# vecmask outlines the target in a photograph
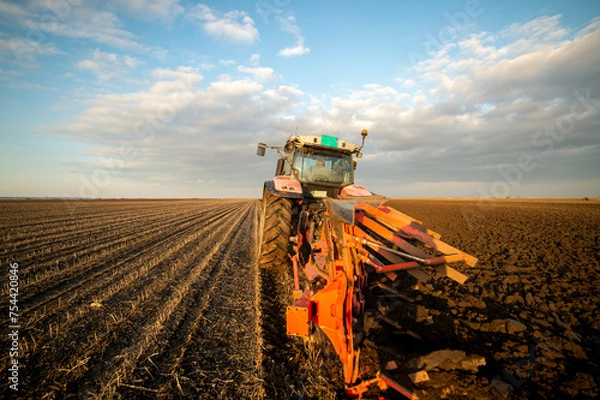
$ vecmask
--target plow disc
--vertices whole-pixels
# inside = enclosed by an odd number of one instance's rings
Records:
[[[298,251],[292,258],[295,285],[294,296],[295,303],[287,308],[287,334],[308,338],[315,328],[320,329],[330,341],[341,362],[346,394],[351,397],[361,396],[374,383],[383,388],[390,387],[410,398],[417,398],[413,393],[380,372],[370,379],[359,380],[359,368],[360,348],[365,337],[364,322],[366,304],[364,291],[374,287],[403,296],[381,281],[383,277],[394,280],[398,271],[404,271],[423,282],[430,280],[428,270],[432,269],[462,284],[468,278],[449,265],[457,263],[475,266],[477,259],[441,241],[439,234],[427,229],[418,221],[378,202],[367,202],[363,200],[326,200],[324,218],[318,232],[310,232],[314,227],[303,229],[301,222],[298,237]],[[305,290],[301,289],[301,280],[307,284]]]

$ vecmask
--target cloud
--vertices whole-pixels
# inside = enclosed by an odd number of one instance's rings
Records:
[[[37,90],[35,91],[49,91],[53,92],[57,91],[57,88],[53,87],[36,84],[21,81],[21,82],[12,83],[8,86],[15,89]]]
[[[116,14],[112,12],[95,8],[93,3],[87,2],[56,2],[48,0],[37,0],[29,2],[26,6],[20,4],[0,2],[0,10],[5,11],[11,18],[10,23],[25,29],[24,36],[31,43],[41,46],[45,45],[49,35],[79,39],[86,39],[117,48],[145,52],[149,52],[159,55],[163,55],[165,50],[143,44],[137,36],[131,32],[122,28],[122,24]],[[133,7],[144,4],[140,1],[132,3]]]
[[[0,14],[6,18],[6,22],[10,22],[16,20],[23,20],[31,16],[30,12],[24,7],[18,4],[2,1],[0,1]]]
[[[220,13],[203,4],[198,4],[190,10],[189,15],[201,21],[203,28],[207,34],[215,39],[234,43],[249,44],[255,43],[259,38],[259,33],[252,18],[245,12],[236,10],[224,13]]]
[[[174,70],[166,68],[156,68],[150,72],[151,77],[158,81],[176,81],[187,82],[189,86],[197,83],[203,78],[202,75],[197,72],[197,70],[192,67],[186,66],[182,66]]]
[[[252,67],[238,66],[237,69],[239,72],[246,73],[251,75],[258,81],[262,82],[270,80],[275,78],[274,73],[274,69],[266,67]]]
[[[499,181],[506,187],[506,181],[511,180],[509,195],[516,196],[521,191],[526,192],[526,183],[557,177],[577,176],[583,179],[591,179],[600,174],[600,149],[597,145],[597,133],[600,127],[600,55],[593,50],[600,47],[600,28],[595,22],[569,37],[558,23],[559,17],[532,20],[522,26],[514,25],[500,34],[482,33],[474,34],[443,47],[428,60],[423,61],[397,79],[398,87],[370,83],[341,95],[313,97],[303,113],[295,119],[302,132],[317,134],[325,132],[342,136],[352,140],[351,134],[367,128],[370,133],[359,173],[368,182],[381,182],[378,191],[388,192],[391,182],[418,188],[418,182],[438,182],[462,177],[469,195],[478,196],[469,182],[490,182],[487,188],[476,185],[489,193],[492,182]],[[544,30],[540,27],[551,22],[553,28]],[[395,190],[389,195],[405,195]]]
[[[275,69],[259,65],[260,57],[251,56],[247,66],[223,61],[214,68],[221,68],[220,74],[208,81],[197,69],[187,66],[170,69],[153,69],[148,76],[152,83],[142,90],[94,97],[87,109],[70,124],[53,127],[55,132],[89,144],[96,150],[96,156],[113,166],[115,181],[158,185],[163,190],[178,185],[193,185],[185,193],[191,195],[210,195],[259,196],[262,181],[272,174],[274,158],[256,159],[254,150],[257,142],[279,145],[294,131],[306,134],[333,134],[354,142],[360,142],[360,131],[365,128],[370,132],[357,173],[358,182],[377,192],[390,196],[427,195],[431,196],[528,195],[552,186],[564,188],[573,177],[595,183],[600,173],[597,133],[600,129],[600,54],[600,23],[596,20],[577,32],[569,33],[560,25],[560,17],[553,16],[513,25],[502,31],[473,33],[447,44],[389,84],[375,81],[335,95],[313,95],[296,86],[284,84]],[[89,175],[98,168],[97,159],[78,167]]]
[[[130,0],[126,1],[116,0],[110,0],[110,6],[117,9],[123,9],[130,13],[133,16],[144,19],[158,20],[170,23],[178,16],[184,12],[184,8],[179,4],[179,0]]]
[[[120,55],[101,51],[98,49],[94,49],[91,53],[89,58],[80,61],[75,64],[76,67],[81,70],[86,70],[97,76],[100,81],[106,81],[124,76],[131,70],[142,64],[142,61],[128,55]]]
[[[249,60],[249,63],[253,66],[258,66],[260,61],[260,54],[255,54],[257,53],[253,54],[252,54]]]
[[[149,76],[154,82],[148,87],[138,92],[99,95],[94,98],[87,109],[70,124],[55,127],[53,131],[70,139],[89,143],[95,150],[89,162],[76,165],[81,172],[90,176],[101,167],[112,176],[115,183],[127,181],[165,185],[194,184],[201,179],[204,189],[213,187],[214,193],[230,190],[241,182],[248,182],[260,175],[257,169],[259,165],[254,155],[257,139],[268,132],[278,132],[271,126],[288,114],[303,93],[294,87],[266,82],[262,79],[272,73],[266,70],[248,68],[248,76],[240,80],[225,74],[201,88],[203,76],[193,67],[180,67],[176,69],[154,69]],[[202,195],[199,187],[196,196]]]
[[[598,85],[591,78],[598,75],[598,65],[600,57],[593,49],[600,43],[600,30],[591,31],[583,30],[569,40],[556,40],[563,37],[565,30],[556,25],[554,29],[558,34],[552,34],[546,30],[537,31],[533,28],[551,21],[556,24],[557,18],[538,18],[521,28],[513,25],[510,29],[512,41],[505,43],[505,35],[476,35],[456,45],[454,57],[449,57],[447,49],[443,49],[434,57],[416,65],[415,70],[421,77],[423,82],[436,87],[432,94],[447,100],[460,97],[460,102],[474,105],[487,102],[500,103],[528,97],[541,101],[563,96],[567,86],[576,87],[583,81],[588,81],[597,89]],[[484,49],[487,56],[481,57]]]
[[[225,67],[231,66],[236,64],[237,63],[233,60],[227,59],[228,60],[222,59],[218,61],[218,64],[221,66],[227,66]]]
[[[288,16],[280,16],[276,17],[276,19],[280,25],[281,29],[285,32],[290,33],[296,38],[296,45],[292,47],[287,47],[279,51],[278,55],[285,57],[302,56],[310,53],[310,48],[305,47],[305,40],[301,33],[301,31],[297,25],[295,16],[291,14],[286,15]]]
[[[285,57],[289,57],[305,55],[310,53],[310,49],[305,47],[303,41],[302,39],[295,47],[289,47],[282,49],[278,52],[278,55]]]
[[[129,31],[119,27],[120,23],[118,17],[113,13],[85,8],[75,8],[72,17],[67,19],[63,23],[51,24],[39,24],[44,31],[60,36],[75,38],[88,39],[117,48],[138,51],[146,51],[150,49],[148,46],[140,42],[137,36]]]
[[[510,186],[513,195],[524,189],[525,180],[538,180],[550,176],[568,175],[591,179],[600,172],[600,165],[591,161],[600,154],[597,144],[597,131],[600,127],[600,103],[593,93],[600,93],[600,55],[592,49],[600,47],[600,31],[595,21],[570,38],[559,23],[559,16],[537,18],[524,24],[514,24],[497,34],[483,33],[473,34],[457,43],[448,43],[429,59],[419,63],[399,80],[403,89],[410,90],[416,81],[415,91],[411,93],[397,92],[379,100],[373,89],[355,92],[346,99],[331,99],[332,108],[326,111],[329,116],[344,116],[331,124],[356,125],[355,121],[371,122],[374,134],[369,138],[379,152],[385,152],[386,157],[367,158],[367,168],[390,161],[390,165],[402,165],[405,169],[398,180],[404,182],[450,178],[459,174],[467,181],[500,181],[506,183],[508,170],[520,188]],[[582,154],[586,161],[574,162],[575,154]],[[529,168],[523,160],[531,161]]]
[[[23,71],[11,70],[6,70],[2,68],[0,68],[0,81],[7,81],[15,78],[15,77],[23,75]]]
[[[519,54],[526,53],[542,48],[546,45],[552,43],[557,43],[565,39],[568,34],[568,30],[560,26],[560,21],[561,15],[554,15],[552,16],[542,16],[525,23],[514,23],[507,28],[502,30],[496,35],[490,35],[496,40],[508,40],[509,44],[504,47],[503,51],[507,54],[514,56]]]
[[[9,60],[24,66],[33,66],[37,64],[37,57],[42,56],[57,55],[64,54],[56,45],[50,42],[40,42],[18,37],[11,37],[2,35],[0,38],[0,60]]]

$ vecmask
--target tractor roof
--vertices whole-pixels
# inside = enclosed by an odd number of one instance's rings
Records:
[[[352,153],[358,153],[360,150],[360,146],[343,140],[341,140],[334,136],[324,135],[293,135],[288,138],[285,147],[286,151],[291,151],[293,147],[300,148],[305,147],[326,149],[339,152]]]

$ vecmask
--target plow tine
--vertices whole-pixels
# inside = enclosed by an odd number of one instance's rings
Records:
[[[440,235],[430,230],[426,229],[417,221],[395,210],[382,206],[377,208],[367,204],[360,204],[355,207],[364,211],[368,216],[357,215],[356,219],[373,231],[411,254],[425,258],[425,253],[418,249],[411,249],[400,236],[406,236],[417,240],[421,242],[425,245],[438,251],[446,255],[457,254],[461,255],[463,261],[471,267],[475,266],[478,260],[474,257],[455,248],[440,240]]]
[[[414,256],[425,258],[429,257],[429,255],[408,242],[381,224],[367,216],[357,215],[356,220],[362,224],[365,228],[380,237],[392,243],[402,250]],[[361,229],[358,230],[367,237],[372,238],[371,234],[367,233]]]
[[[405,271],[416,279],[423,283],[427,283],[431,278],[429,275],[424,272],[419,268],[415,268],[413,269],[409,269]]]
[[[433,238],[412,227],[406,227],[402,229],[404,233],[405,232],[410,234],[417,239],[421,241],[425,244],[437,250],[446,255],[453,254],[460,254],[462,257],[464,262],[471,267],[475,266],[478,260],[474,257],[459,250],[445,243],[438,239]]]
[[[409,268],[405,269],[407,273],[414,277],[416,279],[426,284],[431,278],[428,274],[422,271],[418,266],[414,268]],[[400,264],[406,262],[406,261],[395,254],[391,253],[384,249],[380,248],[377,253],[394,264]],[[377,268],[385,267],[386,266],[374,260],[370,253],[366,258],[366,262],[370,265],[377,270]],[[355,232],[363,232],[357,227],[355,227]]]
[[[426,284],[431,278],[428,274],[423,271],[419,266],[415,268],[409,268],[404,270],[416,279]],[[405,262],[406,261],[392,253],[385,251],[387,250],[380,249],[378,253],[388,260],[393,263],[398,264]],[[379,265],[383,267],[385,265]]]
[[[361,244],[365,244],[380,251],[382,250],[395,255],[413,260],[408,262],[401,262],[384,266],[371,262],[369,263],[375,268],[378,273],[386,273],[405,269],[416,268],[422,266],[435,266],[448,263],[462,261],[464,256],[455,254],[437,257],[425,258],[416,257],[410,254],[397,251],[366,239],[362,239],[357,237],[353,237],[354,240]],[[449,276],[454,275],[458,277],[459,272],[446,265],[444,270],[442,268],[444,275]]]
[[[380,379],[387,385],[411,400],[418,400],[418,396],[414,393],[403,386],[391,378],[383,374],[380,374]]]
[[[396,210],[390,208],[384,205],[377,207],[367,204],[357,205],[357,209],[363,210],[377,220],[386,224],[396,231],[400,231],[403,226],[413,226],[420,230],[424,233],[436,239],[440,239],[441,235],[431,230],[424,227],[421,222]]]
[[[378,287],[385,291],[403,299],[411,303],[415,303],[413,302],[420,300],[411,297],[394,289],[387,286],[380,282],[376,282],[371,286],[374,287]]]
[[[452,279],[460,284],[463,284],[468,278],[467,276],[449,266],[445,264],[444,265],[440,265],[436,267],[439,273],[451,279]]]
[[[353,239],[362,244],[365,244],[369,246],[378,250],[385,250],[389,252],[397,255],[401,257],[401,258],[405,258],[425,264],[427,264],[427,258],[421,258],[408,253],[398,251],[375,242],[364,238],[354,237]]]
[[[399,324],[392,320],[387,317],[381,315],[376,318],[378,319],[389,324],[390,325],[401,331],[403,330],[403,327]]]

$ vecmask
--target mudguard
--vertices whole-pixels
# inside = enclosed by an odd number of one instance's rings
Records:
[[[351,184],[353,185],[348,185],[343,188],[341,194],[341,196],[362,197],[373,196],[375,195],[364,187],[359,185]]]
[[[303,199],[303,195],[302,186],[299,180],[291,176],[281,175],[282,176],[277,176],[272,180],[265,182],[265,189],[269,191],[273,195],[289,198],[298,199]]]

